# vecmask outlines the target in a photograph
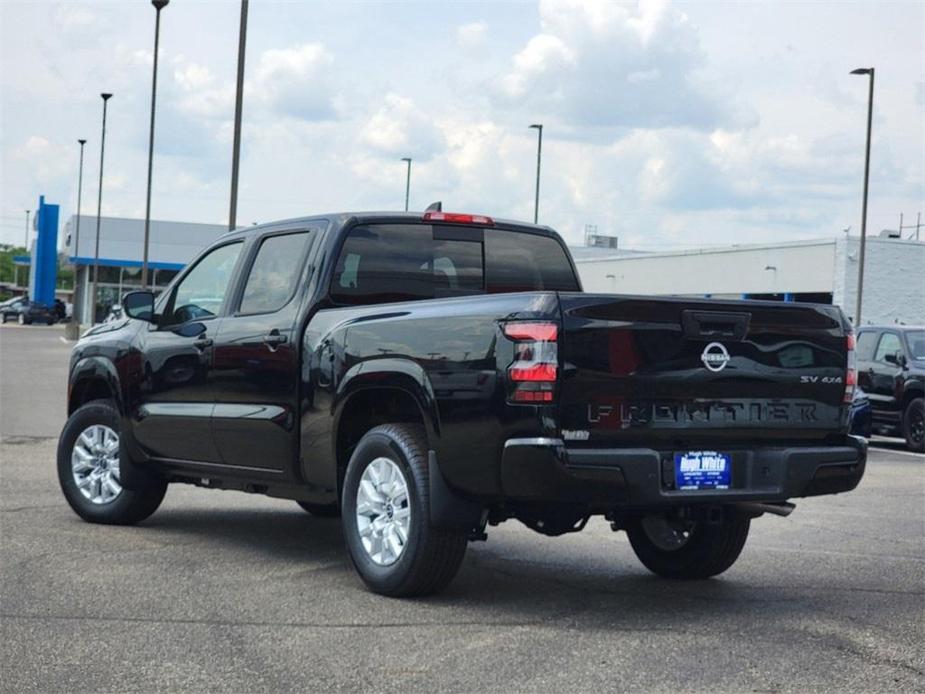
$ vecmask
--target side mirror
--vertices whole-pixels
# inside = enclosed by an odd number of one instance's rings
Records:
[[[154,322],[154,304],[155,298],[153,292],[147,291],[133,291],[124,295],[121,305],[124,312],[128,317],[149,322]]]
[[[183,324],[173,331],[176,334],[183,337],[190,337],[188,338],[198,337],[206,332],[207,328],[202,322],[191,322]]]
[[[899,350],[895,351],[897,352],[885,354],[884,358],[886,362],[898,366],[904,366],[904,354]]]

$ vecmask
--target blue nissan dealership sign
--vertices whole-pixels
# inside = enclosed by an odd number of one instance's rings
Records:
[[[30,288],[29,295],[31,300],[48,305],[54,304],[57,274],[57,241],[59,214],[59,206],[55,204],[45,204],[44,196],[40,196],[35,222],[36,237],[33,242],[32,261],[30,275]]]

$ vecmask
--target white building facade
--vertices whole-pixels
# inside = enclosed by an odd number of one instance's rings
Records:
[[[854,320],[858,286],[859,240],[856,236],[830,239],[765,245],[743,245],[679,252],[621,255],[609,255],[604,250],[592,257],[579,253],[576,262],[585,291],[627,294],[695,296],[717,298],[745,298],[832,303],[839,306]],[[883,323],[925,324],[925,242],[875,237],[868,237],[866,244],[862,315],[863,324]]]
[[[69,262],[75,266],[74,313],[79,323],[89,323],[103,318],[112,305],[119,302],[123,293],[140,287],[144,237],[144,219],[101,217],[100,224],[98,261],[96,251],[96,216],[80,215],[79,240],[76,214],[65,224],[65,251]],[[151,220],[149,248],[149,285],[156,291],[166,286],[181,269],[220,234],[227,232],[227,226],[219,225]],[[96,263],[98,267],[95,310],[91,310],[90,288]]]

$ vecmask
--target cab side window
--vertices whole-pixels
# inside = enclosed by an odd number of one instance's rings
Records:
[[[874,361],[881,362],[887,362],[887,355],[894,355],[902,350],[902,346],[898,335],[894,333],[884,333],[881,339],[875,354]]]
[[[167,310],[161,322],[165,325],[176,325],[217,315],[220,311],[226,295],[235,265],[244,244],[240,241],[218,247],[202,257],[194,267],[183,277],[175,288],[168,302]]]
[[[240,306],[239,313],[246,314],[275,312],[287,304],[294,294],[299,277],[310,236],[308,232],[301,232],[267,237],[261,243],[246,282]]]

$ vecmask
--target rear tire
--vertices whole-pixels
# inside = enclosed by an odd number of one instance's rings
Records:
[[[333,518],[340,516],[340,510],[336,504],[326,505],[300,501],[295,502],[307,512],[316,517]]]
[[[646,568],[660,576],[673,579],[700,580],[720,574],[732,566],[740,555],[748,535],[751,519],[743,516],[731,516],[718,523],[671,521],[661,516],[648,516],[633,520],[626,529],[634,552]],[[677,540],[676,546],[671,545]]]
[[[925,452],[925,399],[921,398],[915,398],[910,402],[906,408],[903,419],[903,433],[906,443],[907,448],[911,451],[918,452]]]
[[[131,525],[147,518],[159,507],[168,486],[165,481],[151,477],[137,491],[122,487],[119,471],[119,461],[127,456],[119,436],[121,423],[119,414],[113,403],[107,400],[96,400],[85,404],[75,411],[67,421],[59,439],[57,458],[57,467],[60,486],[69,505],[84,521],[104,524]]]
[[[342,524],[349,554],[361,578],[373,592],[394,597],[405,597],[432,594],[446,587],[456,575],[464,557],[468,539],[467,531],[434,527],[430,521],[428,449],[423,428],[415,424],[388,424],[373,428],[359,442],[348,464],[342,491]]]

